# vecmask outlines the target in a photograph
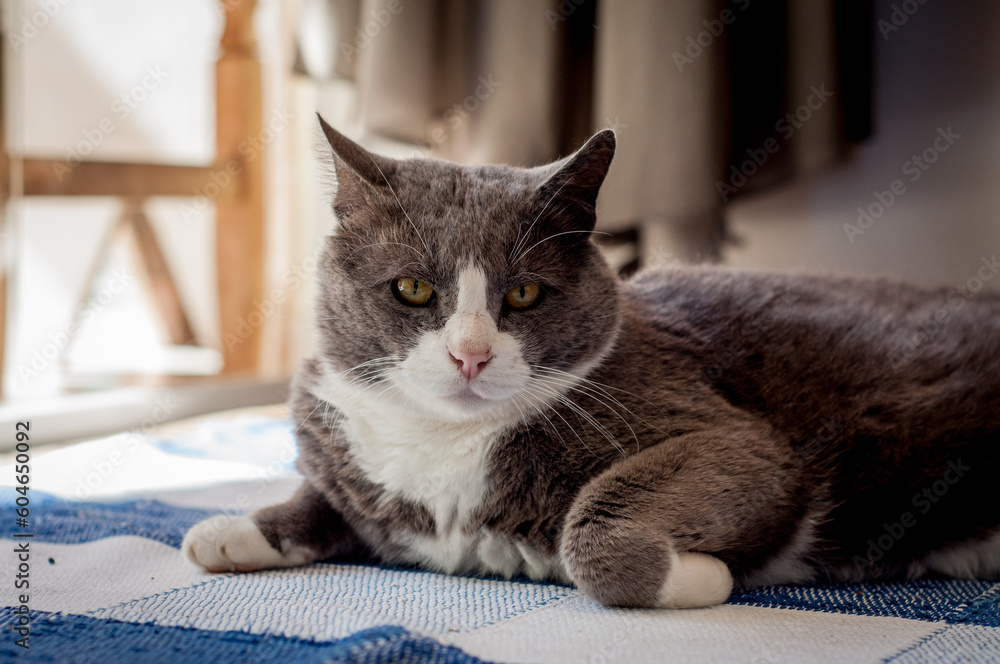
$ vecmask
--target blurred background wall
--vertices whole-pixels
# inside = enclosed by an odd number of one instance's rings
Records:
[[[726,262],[736,265],[878,274],[906,279],[928,286],[965,284],[980,269],[982,258],[1000,253],[1000,82],[1000,41],[990,37],[1000,28],[1000,4],[986,2],[956,3],[925,2],[897,28],[891,18],[902,3],[879,0],[875,3],[873,136],[858,145],[852,158],[819,173],[734,203],[727,212],[733,233],[743,241],[725,251]],[[897,180],[904,188],[877,218],[879,200]],[[859,207],[869,211],[870,228],[859,228]],[[937,151],[947,142],[938,140],[941,131],[956,135],[945,151]],[[861,229],[862,235],[843,227],[846,223]]]

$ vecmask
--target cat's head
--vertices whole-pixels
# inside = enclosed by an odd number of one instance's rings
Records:
[[[320,278],[317,318],[320,332],[320,358],[339,388],[422,414],[456,420],[523,413],[544,407],[602,360],[614,342],[620,322],[618,281],[592,241],[596,199],[614,153],[615,139],[611,130],[597,133],[574,155],[544,167],[468,166],[428,159],[396,160],[369,153],[319,119],[332,150],[337,183],[333,207],[338,222],[325,247]]]

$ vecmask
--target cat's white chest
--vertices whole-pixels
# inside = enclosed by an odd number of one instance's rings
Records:
[[[433,515],[439,534],[465,527],[471,513],[481,503],[487,488],[487,461],[494,442],[502,431],[501,427],[467,423],[460,424],[393,417],[379,412],[352,413],[342,426],[342,431],[347,434],[353,459],[369,480],[383,487],[389,495],[402,497],[425,507]]]
[[[325,379],[313,386],[314,395],[341,410],[338,429],[346,437],[352,459],[368,480],[382,487],[388,496],[401,497],[426,508],[434,518],[439,532],[460,528],[483,499],[487,488],[487,462],[494,444],[508,424],[501,421],[473,420],[456,422],[417,413],[407,407],[407,400],[380,399],[368,391],[357,389],[334,372],[327,372]]]
[[[458,425],[441,423],[431,428],[419,422],[393,421],[384,417],[375,419],[358,417],[345,424],[344,430],[351,439],[351,449],[356,462],[370,480],[382,486],[389,494],[406,498],[427,508],[435,518],[435,534],[408,536],[404,542],[411,562],[449,573],[491,573],[508,577],[524,574],[536,579],[564,578],[565,574],[557,561],[541,554],[528,546],[469,523],[473,512],[482,502],[487,490],[487,470],[488,456],[503,428],[480,423]]]
[[[331,377],[313,390],[316,396],[338,407],[342,414],[337,426],[347,440],[353,461],[369,480],[383,489],[387,496],[403,498],[427,509],[435,520],[435,533],[418,535],[401,533],[397,543],[406,549],[406,561],[448,573],[488,573],[509,576],[524,574],[537,579],[566,578],[557,560],[541,554],[524,544],[487,530],[471,520],[489,490],[488,463],[496,442],[513,422],[496,419],[476,419],[459,422],[409,415],[404,410],[386,407],[376,400],[360,399],[349,392],[343,382]]]

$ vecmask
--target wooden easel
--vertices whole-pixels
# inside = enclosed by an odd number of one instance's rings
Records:
[[[0,87],[0,212],[10,196],[12,175],[20,174],[23,196],[114,196],[125,200],[125,209],[119,223],[132,227],[156,307],[174,343],[193,343],[194,335],[159,244],[143,211],[143,202],[150,197],[192,197],[222,172],[228,172],[233,181],[212,199],[216,207],[216,229],[219,311],[223,336],[253,312],[253,301],[262,299],[264,259],[263,159],[244,159],[237,148],[244,139],[258,136],[262,128],[262,100],[261,67],[257,57],[252,21],[257,0],[219,0],[226,18],[216,70],[216,125],[217,145],[215,165],[208,167],[89,161],[82,162],[67,171],[65,162],[8,154],[3,130],[3,93]],[[223,343],[224,372],[251,374],[258,370],[260,338],[256,330],[245,342],[229,348]],[[6,328],[6,272],[0,272],[0,372],[2,376],[3,347]]]

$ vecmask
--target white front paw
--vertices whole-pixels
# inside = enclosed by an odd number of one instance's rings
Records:
[[[659,604],[660,608],[696,608],[717,605],[725,602],[733,590],[733,579],[728,567],[720,560],[711,555],[693,552],[687,552],[677,555],[672,555],[670,571],[660,591]]]
[[[307,564],[315,560],[310,551],[302,547],[288,546],[285,552],[275,550],[268,542],[250,516],[217,515],[195,525],[186,534],[182,543],[182,552],[187,559],[211,572],[249,572],[262,569],[288,567]]]

